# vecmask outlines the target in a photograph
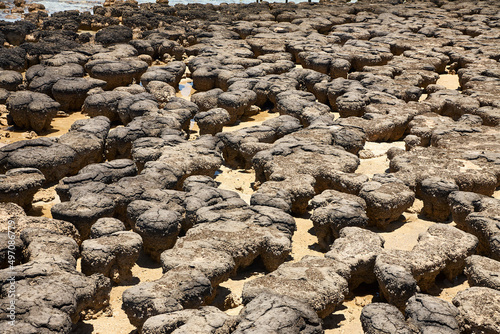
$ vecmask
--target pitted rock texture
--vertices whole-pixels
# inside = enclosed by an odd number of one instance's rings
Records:
[[[1,205],[0,210],[2,214],[0,222],[1,232],[8,231],[8,220],[12,219],[16,224],[15,233],[22,242],[22,248],[24,256],[24,262],[13,267],[0,270],[0,275],[2,279],[2,298],[0,303],[3,316],[0,326],[5,333],[15,333],[19,328],[28,333],[33,333],[39,330],[49,333],[65,333],[70,331],[73,324],[78,322],[82,312],[96,312],[108,305],[111,286],[108,278],[98,274],[89,277],[76,270],[76,259],[79,255],[79,247],[80,237],[77,231],[70,223],[42,217],[32,217],[26,216],[21,208],[11,203]],[[16,291],[16,326],[12,326],[6,321],[9,311],[10,301],[6,297],[11,285],[11,271],[15,269]]]
[[[457,191],[450,194],[448,198],[453,218],[459,228],[474,235],[479,239],[478,252],[498,261],[500,260],[500,229],[498,223],[498,213],[500,200],[475,193]]]
[[[423,333],[431,332],[446,333],[460,333],[460,331],[457,319],[459,313],[458,309],[451,304],[438,298],[427,295],[417,294],[409,299],[407,306],[405,311],[409,325]]]
[[[137,233],[126,231],[119,231],[101,237],[85,240],[82,244],[82,272],[89,276],[95,273],[99,273],[110,278],[115,282],[125,281],[132,277],[131,269],[139,257],[139,253],[142,247],[142,239]]]
[[[493,289],[500,290],[500,276],[499,272],[500,268],[500,262],[489,258],[476,255],[472,255],[472,256],[466,259],[466,264],[465,273],[467,277],[470,286],[478,286],[487,287]]]
[[[283,333],[298,333],[311,334],[322,333],[321,321],[313,310],[309,306],[291,298],[284,296],[263,293],[246,305],[237,318],[237,327],[233,333],[243,334],[244,333],[268,332]]]
[[[380,254],[375,261],[375,274],[382,293],[389,302],[401,309],[405,309],[407,300],[417,292],[419,287],[424,293],[434,286],[436,277],[440,273],[444,274],[450,281],[463,272],[466,262],[466,258],[474,253],[478,244],[477,238],[456,228],[443,224],[434,224],[426,232],[419,235],[418,242],[411,251],[391,250]]]
[[[459,292],[453,299],[453,304],[458,308],[459,312],[458,320],[461,331],[467,333],[475,333],[479,332],[491,334],[498,332],[500,330],[499,307],[500,293],[496,290],[484,287],[473,287]]]
[[[230,333],[234,322],[234,318],[212,306],[206,306],[196,310],[188,309],[174,312],[169,314],[163,314],[149,318],[144,324],[142,329],[142,333],[147,334],[153,334],[183,332],[196,334],[217,333]]]
[[[291,138],[284,137],[269,149],[258,152],[252,160],[256,175],[256,180],[262,184],[261,188],[252,196],[257,200],[256,196],[261,195],[266,196],[268,192],[272,192],[274,187],[281,189],[284,193],[278,197],[285,197],[284,200],[289,202],[287,210],[297,213],[303,213],[307,208],[308,201],[317,193],[325,189],[334,187],[338,172],[353,172],[359,164],[359,159],[354,155],[337,146],[325,145],[314,145]],[[276,194],[268,195],[275,198]]]
[[[294,298],[305,303],[314,309],[320,317],[325,317],[334,311],[336,307],[342,303],[346,294],[348,293],[348,285],[349,271],[347,266],[341,262],[326,258],[307,256],[295,263],[286,263],[282,265],[275,271],[263,277],[255,279],[245,284],[242,295],[244,303],[252,300],[263,293],[272,293],[286,296]]]
[[[393,305],[382,303],[372,303],[364,307],[363,307],[360,318],[364,333],[369,334],[408,334],[412,333],[411,329],[408,326],[405,321],[404,315]]]
[[[354,195],[343,193],[333,190],[325,190],[324,192],[314,197],[311,201],[310,205],[314,210],[311,219],[313,223],[318,241],[319,246],[324,250],[328,250],[330,245],[335,239],[339,237],[339,231],[343,228],[349,226],[366,227],[368,224],[368,218],[366,214],[366,204],[363,199]]]
[[[7,171],[6,173],[0,176],[1,183],[0,184],[0,202],[13,202],[25,208],[30,208],[33,200],[33,197],[38,190],[42,186],[45,181],[45,177],[38,169],[32,168],[16,168]]]
[[[37,132],[48,129],[52,120],[56,115],[59,108],[60,108],[60,104],[48,96],[42,93],[38,93],[23,91],[19,91],[9,96],[7,100],[7,109],[9,110],[9,114],[8,118],[9,124],[15,125],[21,128],[32,129]]]
[[[369,219],[369,224],[374,225],[381,229],[385,229],[390,223],[397,220],[405,210],[409,208],[414,203],[415,195],[403,182],[389,174],[378,174],[369,182],[363,184],[358,195],[366,202],[366,213]]]

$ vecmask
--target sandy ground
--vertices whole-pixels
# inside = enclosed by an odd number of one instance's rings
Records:
[[[51,123],[51,128],[38,133],[21,129],[17,129],[12,126],[8,126],[5,118],[7,111],[4,111],[1,104],[0,109],[1,114],[0,119],[0,146],[22,140],[33,139],[37,137],[57,137],[66,133],[71,126],[76,120],[88,118],[88,116],[79,112],[74,112],[69,114],[63,113],[58,114],[58,116],[53,119]]]
[[[122,293],[130,286],[160,278],[162,274],[161,266],[153,261],[143,254],[132,270],[134,277],[129,281],[112,287],[110,305],[106,310],[95,315],[88,315],[86,320],[79,323],[73,333],[86,334],[94,333],[103,334],[111,333],[122,334],[131,334],[136,332],[121,307]],[[324,320],[324,328],[326,334],[355,333],[363,333],[359,317],[363,306],[380,299],[377,285],[362,285],[350,295],[338,310]],[[434,223],[418,215],[423,203],[417,199],[413,206],[396,222],[386,231],[377,231],[385,240],[385,248],[409,250],[416,244],[418,236]],[[265,271],[260,263],[256,263],[242,270],[238,274],[220,285],[213,304],[232,315],[237,315],[241,308],[241,292],[245,282],[264,275]],[[5,106],[0,105],[0,147],[11,142],[43,136],[54,137],[66,133],[73,121],[87,117],[79,112],[57,117],[53,120],[51,130],[37,134],[33,132],[17,130],[7,126],[5,118]],[[297,229],[292,239],[292,250],[289,261],[298,261],[305,255],[324,256],[318,249],[310,212],[300,217],[295,217]],[[220,183],[220,188],[235,191],[248,203],[254,190],[252,186],[256,178],[253,170],[232,169],[222,165],[214,179]],[[404,141],[389,143],[377,143],[367,142],[364,149],[368,159],[360,159],[360,164],[356,172],[365,174],[372,178],[373,174],[388,172],[389,162],[386,155],[387,150],[392,147],[404,148]],[[50,185],[36,193],[30,215],[51,217],[50,208],[60,201],[55,191],[55,185]],[[449,301],[460,291],[468,287],[465,276],[461,275],[453,282],[441,279],[437,281],[437,285],[433,294]],[[224,127],[223,131],[233,131],[250,126],[258,125],[267,119],[277,117],[278,113],[270,113],[265,110],[254,116],[244,119],[236,125]],[[191,79],[183,78],[177,96],[189,99],[194,92]],[[452,89],[458,89],[458,76],[449,74],[440,76],[438,83]],[[195,138],[199,135],[196,123],[192,122],[190,140]],[[493,195],[500,199],[500,190]]]
[[[442,74],[436,83],[437,84],[442,85],[449,89],[453,89],[454,90],[459,89],[460,85],[459,84],[459,80],[458,75],[452,74]]]

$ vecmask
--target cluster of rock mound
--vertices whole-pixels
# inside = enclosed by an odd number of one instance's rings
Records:
[[[93,14],[68,11],[49,15],[41,11],[29,12],[21,22],[0,22],[0,103],[6,105],[9,125],[43,133],[60,111],[84,111],[90,118],[76,121],[64,136],[21,141],[0,147],[0,310],[1,333],[69,333],[78,321],[107,307],[112,286],[129,282],[141,251],[162,266],[163,276],[156,281],[140,283],[124,291],[122,308],[141,333],[323,333],[322,319],[330,315],[362,284],[378,287],[383,302],[366,305],[360,317],[365,333],[500,333],[500,200],[491,197],[500,184],[500,46],[500,8],[494,0],[478,3],[443,1],[422,2],[366,2],[346,5],[343,1],[317,4],[177,5],[125,2],[94,8]],[[422,215],[436,222],[421,235],[412,250],[384,249],[384,240],[377,232],[391,228],[417,199],[423,201]],[[244,309],[234,317],[211,305],[220,284],[255,262],[262,262],[266,274],[245,283],[241,297]],[[371,177],[356,173],[366,142],[391,142],[404,139],[405,149],[391,148],[388,152],[389,170]],[[222,165],[255,171],[255,191],[247,203],[237,192],[220,189],[213,177]],[[322,255],[290,259],[296,216],[309,212]],[[37,190],[54,185],[61,202],[51,208],[52,219],[26,216]],[[15,221],[16,325],[11,328],[7,316],[10,303],[9,221]],[[450,303],[433,296],[437,276],[453,281],[464,272],[471,287],[458,293]],[[265,109],[278,115],[259,124],[229,132],[223,128],[247,121]],[[441,73],[457,72],[461,90],[452,90],[436,84]],[[195,92],[189,101],[176,95],[182,77],[191,77]],[[199,126],[200,134],[192,137],[193,121]]]

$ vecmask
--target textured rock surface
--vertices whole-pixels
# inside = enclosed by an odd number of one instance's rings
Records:
[[[465,274],[467,275],[468,281],[470,286],[474,286],[487,287],[493,289],[500,290],[500,262],[494,260],[489,258],[476,255],[472,255],[472,256],[466,259],[466,263]]]
[[[459,315],[458,319],[461,331],[468,333],[482,332],[483,333],[497,333],[500,329],[499,307],[500,295],[499,291],[483,287],[473,287],[460,292],[454,297],[452,302],[459,309]]]
[[[6,171],[8,172],[0,176],[0,202],[13,202],[25,208],[30,208],[34,195],[43,184],[45,180],[45,178],[41,172],[34,168],[17,168]]]
[[[115,282],[125,281],[132,277],[131,269],[137,260],[143,243],[141,238],[138,234],[128,231],[119,231],[100,237],[86,240],[81,244],[82,250],[81,254],[82,258],[81,263],[82,272],[89,276],[93,274],[98,273],[110,278]]]
[[[416,328],[423,333],[431,332],[446,333],[460,333],[460,331],[457,319],[459,313],[457,308],[452,305],[452,304],[438,298],[427,295],[417,294],[409,299],[406,309],[407,322],[414,328]]]
[[[391,334],[408,334],[412,333],[405,321],[404,315],[395,307],[393,305],[382,303],[372,303],[364,307],[363,307],[360,318],[364,333],[371,334],[380,334],[384,333]]]
[[[307,333],[309,334],[322,333],[321,321],[313,310],[309,306],[289,297],[263,293],[246,305],[237,318],[237,326],[234,332],[239,334],[246,333],[266,332],[285,333]]]
[[[10,124],[15,125],[21,128],[32,129],[37,132],[48,129],[52,120],[56,115],[60,106],[61,105],[45,94],[23,91],[22,91],[11,94],[7,100],[7,108],[9,112],[8,120]]]

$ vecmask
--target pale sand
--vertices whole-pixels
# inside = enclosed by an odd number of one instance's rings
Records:
[[[65,134],[74,122],[81,119],[89,118],[88,116],[80,112],[73,112],[69,114],[59,115],[52,120],[50,129],[39,132],[38,134],[33,131],[17,129],[11,126],[7,126],[5,118],[0,118],[0,144],[7,144],[23,140],[33,139],[37,137],[56,137]],[[0,113],[2,110],[2,106],[0,106]],[[6,114],[2,114],[3,117]]]
[[[228,126],[224,126],[222,132],[229,132],[238,130],[242,129],[246,127],[261,125],[265,121],[279,116],[278,112],[273,113],[268,110],[262,110],[256,115],[251,116],[247,117],[243,117],[239,122],[234,125]]]
[[[27,213],[28,215],[37,216],[42,216],[52,218],[51,211],[52,206],[56,204],[61,202],[60,199],[55,190],[56,185],[51,186],[46,186],[40,189],[35,195],[33,199],[32,207]]]
[[[390,162],[386,155],[387,151],[392,147],[396,147],[398,148],[405,149],[405,143],[402,141],[395,142],[388,143],[382,142],[381,143],[375,142],[366,142],[363,150],[369,151],[373,154],[374,158],[364,159],[360,159],[360,163],[357,170],[354,172],[367,175],[369,177],[373,177],[374,174],[377,174],[389,172],[389,164]]]
[[[448,89],[450,89],[455,90],[460,88],[458,75],[454,74],[441,74],[440,77],[436,83],[437,84],[444,86]]]

